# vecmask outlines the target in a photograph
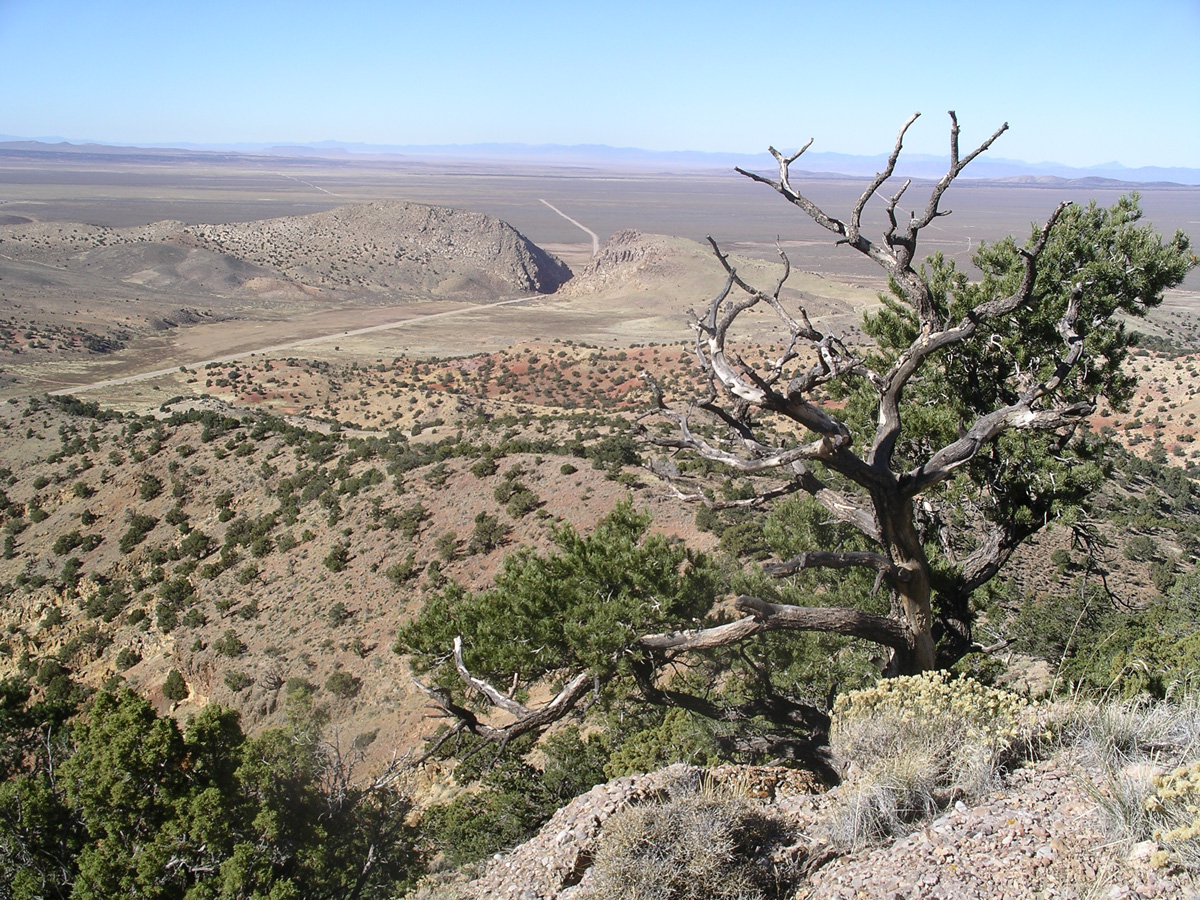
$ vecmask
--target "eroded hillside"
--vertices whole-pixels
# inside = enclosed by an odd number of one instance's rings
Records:
[[[591,413],[564,414],[547,423],[530,415],[475,416],[466,432],[405,436],[398,432],[349,433],[313,420],[292,421],[215,404],[166,407],[154,417],[126,417],[69,399],[0,405],[4,550],[0,565],[3,673],[24,672],[46,685],[62,670],[94,688],[123,681],[184,719],[212,701],[238,708],[250,729],[281,721],[289,694],[310,691],[342,733],[380,735],[380,748],[415,747],[428,729],[405,665],[391,650],[396,628],[420,606],[422,596],[453,579],[469,587],[486,585],[505,554],[521,546],[544,547],[558,524],[588,529],[630,491],[654,514],[656,529],[697,541],[690,509],[668,502],[621,462],[630,458],[622,420]],[[188,695],[174,705],[162,689],[172,669],[182,674]]]
[[[114,353],[137,338],[200,322],[278,317],[347,306],[388,305],[435,299],[482,303],[506,297],[554,291],[571,276],[570,270],[499,219],[478,213],[401,201],[341,207],[322,213],[235,224],[193,225],[170,221],[125,228],[57,223],[20,223],[0,226],[0,353],[17,367]]]

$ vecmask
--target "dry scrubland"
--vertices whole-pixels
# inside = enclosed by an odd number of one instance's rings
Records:
[[[626,495],[669,537],[750,565],[763,546],[744,520],[703,521],[648,469],[627,436],[630,419],[651,402],[639,373],[652,371],[674,396],[698,392],[684,317],[716,291],[722,274],[695,228],[719,229],[732,188],[716,176],[668,179],[554,173],[551,181],[465,172],[447,176],[272,160],[239,171],[197,170],[170,205],[91,168],[74,209],[36,178],[20,184],[0,226],[0,631],[0,675],[23,673],[45,686],[64,670],[92,688],[123,681],[181,723],[211,702],[239,709],[248,731],[286,723],[297,696],[308,698],[341,744],[363,748],[372,767],[432,734],[423,696],[391,646],[397,629],[449,581],[485,588],[517,547],[549,548],[556,526],[588,531]],[[1185,704],[1167,724],[1140,708],[1024,713],[1006,697],[982,705],[1006,721],[1003,741],[964,732],[956,745],[918,748],[915,758],[885,749],[907,726],[887,717],[841,733],[843,761],[897,758],[907,772],[862,764],[830,795],[757,788],[736,771],[719,790],[694,771],[594,791],[565,809],[531,847],[486,868],[446,869],[425,896],[459,896],[469,876],[486,897],[557,871],[562,877],[538,896],[616,897],[637,879],[661,886],[682,866],[701,896],[784,896],[998,896],[1019,881],[1011,896],[1066,896],[1180,896],[1195,865],[1184,839],[1129,848],[1149,833],[1144,798],[1192,796],[1162,774],[1194,752],[1198,716]],[[1134,611],[1154,604],[1194,567],[1200,524],[1190,479],[1196,475],[1200,313],[1194,276],[1143,328],[1154,338],[1131,361],[1142,382],[1128,411],[1099,410],[1092,425],[1128,449],[1085,524],[1098,555],[1089,560],[1069,527],[1052,527],[1020,554],[1004,587],[981,614],[980,634],[1015,637],[1001,680],[1021,691],[1045,692],[1068,651],[1043,632],[1083,622],[1087,610],[1069,604],[1102,574],[1118,603]],[[838,267],[828,242],[783,241],[796,269],[784,296],[853,342],[883,283],[870,272]],[[785,220],[770,203],[736,195],[730,245],[742,273],[768,284],[779,270],[771,238]],[[941,249],[964,256],[970,242],[1026,228],[1021,204],[992,203],[1005,189],[964,185],[959,216],[978,215]],[[411,204],[440,191],[495,214],[516,211],[549,256],[496,218]],[[776,321],[750,315],[742,325],[750,362],[781,352]],[[656,838],[684,855],[698,841],[703,859],[669,858],[646,870],[643,839],[669,819],[693,825]],[[535,201],[551,187],[552,201],[610,237],[595,260],[578,232]],[[413,780],[424,803],[446,802],[464,790],[434,765]],[[160,369],[163,374],[56,398],[42,393]],[[1187,208],[1190,196],[1162,190],[1160,210]],[[621,812],[631,798],[671,816]],[[1024,203],[1058,200],[1048,192],[1017,188]],[[172,672],[182,676],[184,696],[166,687]],[[909,835],[921,809],[936,818]],[[7,175],[33,164],[3,159]],[[849,189],[831,180],[830,198]]]

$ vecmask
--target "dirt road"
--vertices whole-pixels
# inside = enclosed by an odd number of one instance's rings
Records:
[[[127,376],[72,386],[49,392],[53,396],[72,394],[160,377],[178,371],[181,366],[200,368],[212,363],[224,363],[256,355],[267,355],[308,345],[386,330],[399,328],[430,321],[528,301],[543,295],[532,295],[524,297],[423,315],[407,319],[354,329],[339,331],[320,336],[267,346],[197,361],[180,362],[166,367]]]
[[[599,254],[599,239],[596,233],[576,220],[567,215],[544,199],[540,199],[540,202],[557,214],[585,232],[591,237],[593,250],[592,254],[593,258]]]

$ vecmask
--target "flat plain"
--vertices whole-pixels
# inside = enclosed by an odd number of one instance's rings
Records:
[[[885,286],[878,272],[766,188],[730,171],[663,172],[352,157],[328,159],[162,152],[26,152],[0,151],[0,241],[13,231],[41,225],[48,245],[53,231],[80,224],[115,230],[165,221],[194,225],[252,222],[317,213],[350,204],[399,200],[471,210],[500,218],[580,272],[592,258],[591,239],[567,215],[605,239],[625,230],[702,242],[710,233],[726,251],[769,263],[756,273],[768,284],[775,276],[777,243],[791,259],[799,299],[837,304],[850,337],[859,313]],[[357,291],[333,285],[318,291],[284,290],[234,293],[221,287],[215,273],[190,279],[152,278],[159,262],[100,278],[89,264],[18,262],[0,242],[0,309],[16,329],[127,321],[126,338],[116,352],[39,352],[38,340],[2,362],[0,397],[67,388],[304,341],[304,353],[325,358],[373,358],[386,355],[447,356],[498,350],[527,340],[575,340],[605,346],[687,341],[686,314],[720,288],[721,274],[705,248],[676,246],[672,266],[660,267],[659,278],[583,291],[566,291],[495,309],[446,297],[413,298]],[[966,265],[978,243],[1026,233],[1061,200],[1111,202],[1131,187],[1106,183],[1009,183],[960,180],[942,205],[954,212],[925,231],[924,253],[944,252]],[[1139,188],[1145,215],[1164,234],[1180,228],[1200,239],[1200,189],[1153,185]],[[1195,271],[1152,322],[1149,331],[1188,341],[1197,335],[1200,277]],[[844,215],[867,183],[862,179],[814,174],[803,178],[804,191],[831,213]],[[401,321],[405,326],[337,338],[342,333]],[[868,208],[866,232],[881,234],[883,221]],[[463,314],[421,321],[421,317],[453,308]],[[919,183],[909,193],[922,197]]]

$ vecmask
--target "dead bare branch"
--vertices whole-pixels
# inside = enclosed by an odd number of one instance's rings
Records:
[[[585,672],[575,675],[548,703],[536,708],[529,708],[513,700],[484,680],[471,675],[462,660],[461,637],[454,641],[454,652],[457,672],[462,680],[483,695],[492,706],[498,707],[514,717],[514,721],[506,725],[498,726],[483,722],[474,712],[454,702],[444,689],[427,687],[414,677],[417,687],[427,694],[443,714],[458,720],[457,730],[465,729],[489,742],[507,743],[514,738],[530,732],[539,732],[569,714],[592,687],[594,678],[592,674]],[[427,759],[447,738],[443,736],[436,746],[421,758]]]
[[[842,552],[809,550],[783,562],[765,565],[762,570],[767,574],[777,577],[788,576],[807,569],[819,568],[842,569],[858,567],[874,569],[890,580],[906,581],[912,578],[911,571],[895,565],[891,560],[881,554],[864,551],[848,551]]]

